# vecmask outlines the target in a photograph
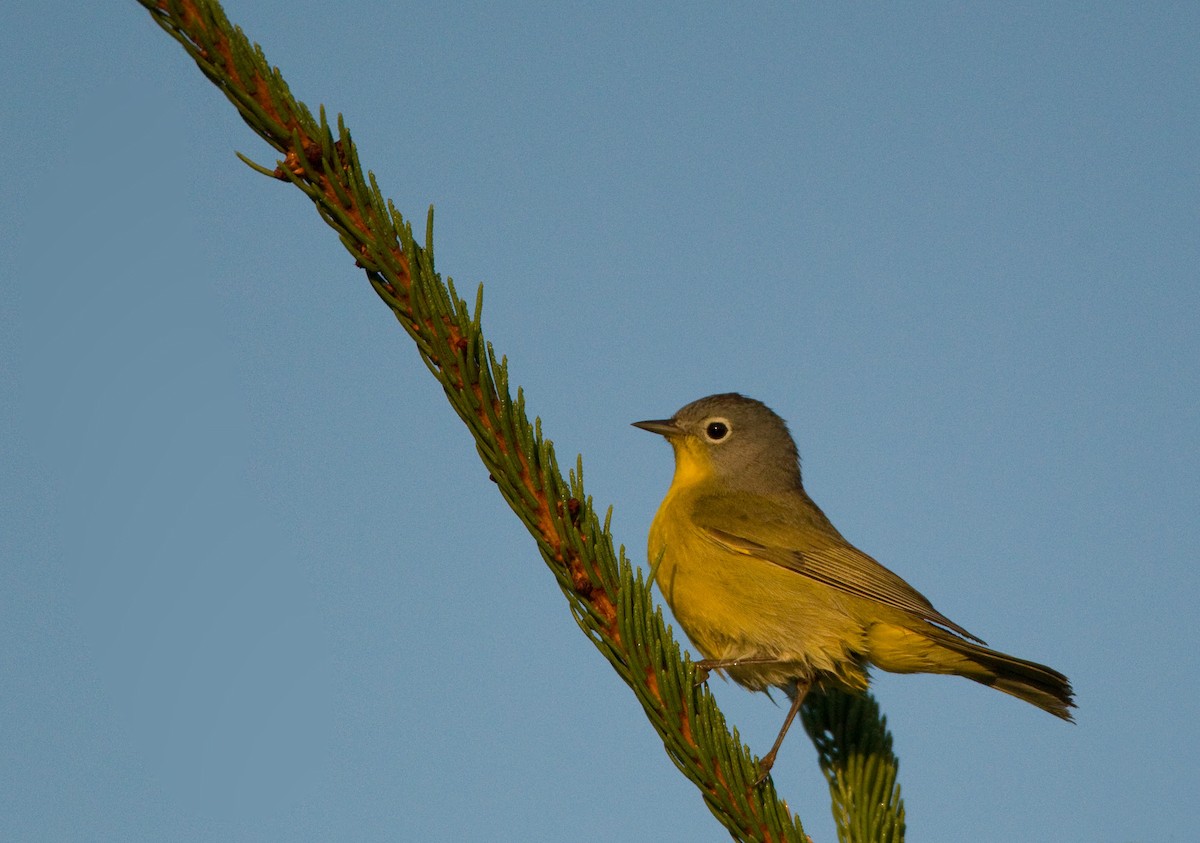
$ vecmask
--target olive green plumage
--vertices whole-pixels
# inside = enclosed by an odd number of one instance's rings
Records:
[[[1008,693],[1069,721],[1073,693],[1066,677],[1050,668],[986,648],[980,640],[936,610],[917,590],[847,541],[803,490],[797,450],[784,421],[763,403],[730,392],[701,399],[682,408],[670,419],[640,422],[635,426],[665,436],[674,449],[676,464],[674,479],[651,527],[649,558],[660,559],[656,581],[680,624],[705,658],[704,667],[725,670],[733,680],[755,691],[780,686],[794,699],[789,724],[808,686],[826,681],[855,690],[866,689],[870,664],[888,671],[957,674]],[[763,764],[768,770],[783,733]]]

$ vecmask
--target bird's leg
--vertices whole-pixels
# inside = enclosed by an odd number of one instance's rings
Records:
[[[765,664],[783,663],[785,660],[772,657],[748,657],[744,658],[724,659],[706,659],[692,663],[698,674],[696,685],[701,685],[706,682],[711,671],[730,668],[742,665]]]
[[[808,682],[802,684],[798,682],[794,693],[789,711],[774,743],[766,755],[761,758],[758,765],[759,775],[755,782],[756,786],[761,785],[769,775],[783,741],[799,710],[809,688]]]

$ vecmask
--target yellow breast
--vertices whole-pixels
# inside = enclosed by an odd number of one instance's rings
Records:
[[[710,538],[692,521],[692,504],[698,495],[713,493],[711,477],[702,461],[677,449],[677,468],[674,481],[653,522],[647,544],[651,561],[661,558],[655,580],[674,615],[700,653],[707,659],[773,658],[781,664],[749,666],[729,670],[732,679],[754,689],[786,684],[796,678],[807,679],[820,672],[835,674],[852,687],[865,687],[866,679],[858,659],[847,647],[863,639],[864,631],[851,614],[842,597],[829,588],[753,555],[736,552]]]

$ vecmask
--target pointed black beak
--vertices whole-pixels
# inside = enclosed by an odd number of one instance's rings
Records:
[[[680,434],[682,431],[672,419],[667,419],[663,420],[649,420],[634,422],[632,426],[667,437]]]

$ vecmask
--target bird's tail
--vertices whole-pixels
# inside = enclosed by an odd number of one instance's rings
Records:
[[[976,681],[1024,700],[1064,720],[1073,721],[1070,709],[1074,707],[1073,690],[1066,676],[1044,665],[1021,659],[968,642],[956,642],[960,651],[983,669],[980,673],[973,672],[961,674]]]
[[[948,632],[932,627],[920,632],[891,624],[879,624],[870,631],[870,660],[883,669],[899,673],[920,672],[960,675],[1019,698],[1067,721],[1073,721],[1070,709],[1075,707],[1072,688],[1066,676],[1046,666],[1011,656],[960,638]]]

